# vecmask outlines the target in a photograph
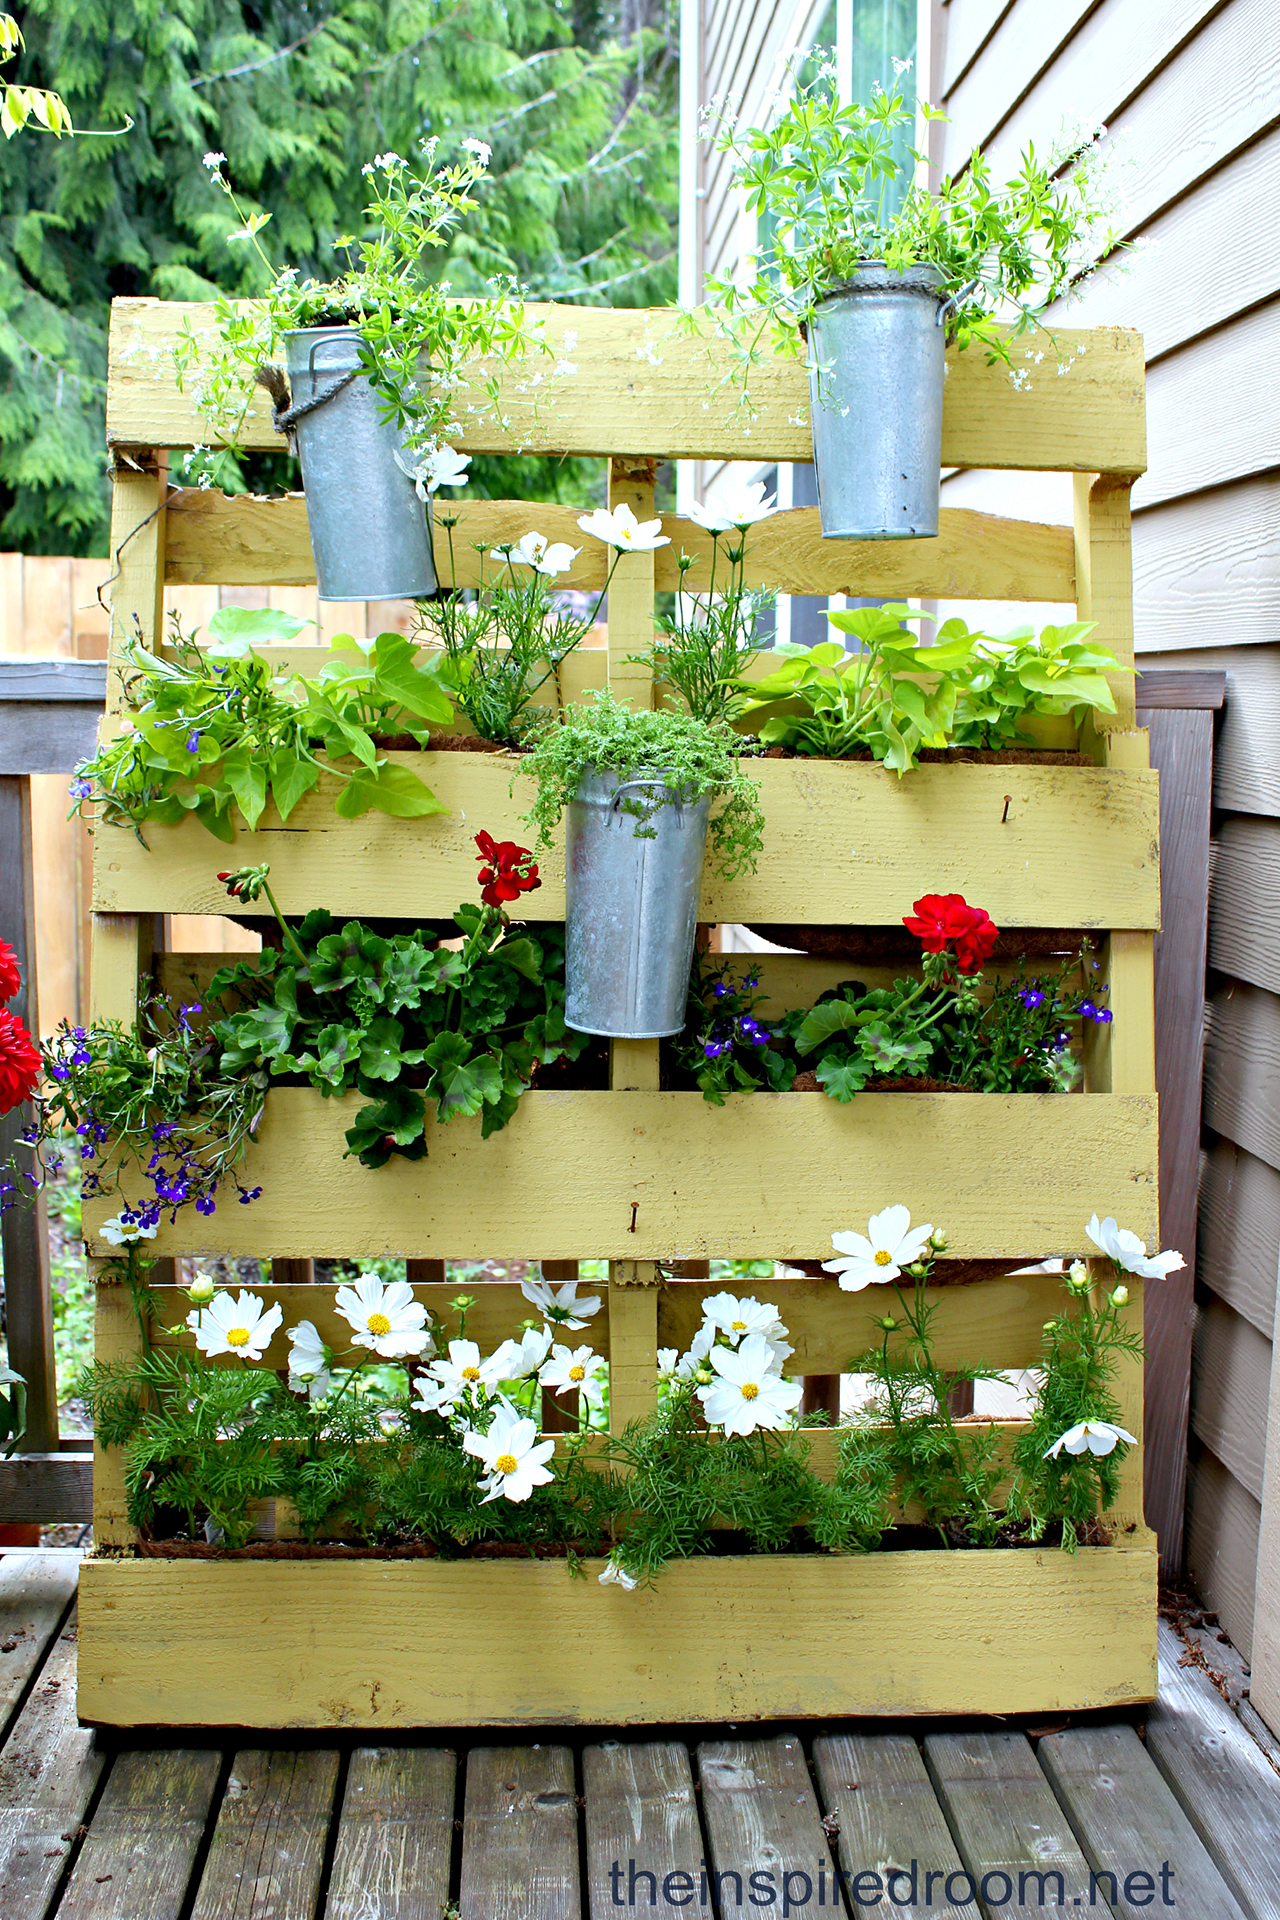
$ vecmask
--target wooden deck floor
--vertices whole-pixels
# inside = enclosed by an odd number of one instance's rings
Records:
[[[1162,1626],[1161,1701],[1144,1718],[1093,1716],[1070,1723],[665,1729],[659,1734],[432,1737],[378,1748],[359,1738],[243,1743],[117,1740],[78,1727],[75,1706],[75,1555],[43,1553],[0,1558],[0,1917],[4,1920],[505,1920],[599,1920],[618,1913],[803,1916],[880,1912],[961,1920],[1066,1907],[1130,1918],[1172,1910],[1194,1920],[1280,1920],[1280,1771],[1234,1710],[1241,1674],[1215,1686],[1170,1626]],[[235,1646],[227,1646],[228,1700],[234,1699]]]

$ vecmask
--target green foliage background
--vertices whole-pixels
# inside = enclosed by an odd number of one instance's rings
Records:
[[[59,91],[81,129],[137,124],[120,138],[53,139],[31,131],[0,145],[0,546],[35,553],[106,554],[108,501],[103,435],[108,305],[118,295],[194,300],[259,290],[263,271],[250,252],[226,245],[236,216],[201,164],[206,150],[222,151],[243,206],[272,215],[261,237],[274,262],[325,275],[335,268],[334,238],[360,230],[364,161],[387,149],[412,157],[420,140],[435,133],[447,146],[471,135],[493,146],[489,186],[438,267],[459,293],[481,288],[495,272],[515,272],[534,296],[603,305],[658,305],[674,297],[677,200],[677,17],[665,0],[239,0],[35,0],[18,15],[28,45],[6,76]],[[542,463],[518,485],[522,494],[583,499],[589,483],[578,462]],[[262,489],[296,484],[286,457],[246,460],[239,478]],[[511,462],[476,462],[473,490],[498,495],[514,490]]]

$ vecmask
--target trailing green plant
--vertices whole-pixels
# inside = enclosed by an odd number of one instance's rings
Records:
[[[42,1084],[33,1101],[33,1118],[19,1139],[34,1152],[39,1180],[57,1179],[63,1168],[63,1139],[69,1132],[77,1143],[83,1200],[96,1199],[127,1191],[137,1196],[121,1205],[118,1216],[99,1225],[94,1234],[115,1247],[154,1237],[161,1218],[192,1202],[203,1216],[214,1213],[219,1192],[229,1184],[242,1204],[250,1204],[262,1191],[243,1182],[238,1171],[261,1116],[267,1081],[263,1072],[223,1070],[198,1002],[174,1004],[172,998],[152,993],[143,1000],[135,1022],[105,1021],[75,1027],[64,1019],[53,1036],[40,1042]]]
[[[1087,642],[1097,623],[1077,622],[1061,627],[1047,626],[1037,636],[1032,628],[1017,629],[997,638],[974,634],[972,652],[959,677],[951,740],[954,746],[984,749],[1016,748],[1035,744],[1034,737],[1023,733],[1018,724],[1025,715],[1071,715],[1078,725],[1086,712],[1115,714],[1114,697],[1105,675],[1134,671],[1121,665],[1107,648]]]
[[[743,387],[766,350],[794,356],[804,352],[805,326],[816,305],[870,261],[896,271],[924,264],[938,268],[940,296],[953,298],[947,333],[962,347],[977,341],[991,361],[1010,361],[1010,341],[1026,331],[1117,243],[1111,222],[1114,194],[1096,137],[1064,137],[1041,158],[1030,145],[1021,156],[1020,170],[1002,187],[993,187],[989,164],[980,150],[930,192],[926,158],[909,144],[918,111],[927,121],[945,117],[925,102],[908,101],[900,87],[878,88],[867,103],[840,104],[831,67],[795,84],[765,126],[741,126],[734,102],[711,107],[703,135],[730,158],[733,181],[760,222],[762,239],[746,275],[709,282],[710,321],[729,337],[735,356],[730,378]],[[687,322],[696,329],[709,321],[695,314]]]
[[[325,652],[315,649],[316,669],[273,668],[254,648],[292,640],[309,623],[277,610],[225,608],[211,616],[208,645],[200,647],[173,623],[168,654],[151,653],[138,637],[125,643],[124,714],[120,732],[79,765],[71,789],[75,813],[133,829],[141,841],[144,822],[175,825],[192,813],[218,840],[234,843],[237,816],[255,830],[270,799],[284,822],[324,773],[339,783],[334,810],[345,819],[375,809],[408,819],[448,811],[416,774],[378,749],[380,740],[405,734],[425,747],[431,726],[449,722],[454,711],[436,667],[416,664],[414,644],[394,632],[364,642],[340,635]]]
[[[460,905],[452,924],[462,938],[461,947],[441,945],[430,929],[383,938],[358,920],[339,925],[325,909],[315,910],[294,927],[281,920],[285,947],[221,968],[210,983],[211,999],[234,992],[244,1004],[214,1024],[211,1037],[225,1075],[288,1076],[308,1080],[322,1095],[338,1097],[354,1089],[369,1099],[346,1134],[349,1149],[368,1167],[382,1167],[394,1154],[417,1160],[425,1154],[424,1119],[430,1101],[440,1122],[480,1114],[484,1137],[506,1125],[536,1073],[560,1061],[574,1062],[591,1039],[564,1026],[564,933],[556,923],[512,928],[500,904],[540,885],[537,868],[524,850],[479,833],[482,903]],[[252,898],[267,885],[265,867],[228,875],[225,882],[237,898]]]
[[[541,324],[528,321],[514,281],[508,277],[489,295],[454,300],[449,282],[436,276],[433,258],[449,246],[454,228],[476,205],[472,192],[485,177],[491,149],[480,140],[463,140],[461,160],[437,165],[440,140],[433,136],[421,141],[421,172],[395,152],[381,153],[361,170],[369,184],[360,235],[336,242],[349,259],[346,269],[333,279],[301,278],[293,266],[277,271],[257,236],[271,216],[243,208],[222,170],[225,155],[207,154],[206,163],[243,223],[235,237],[253,248],[269,281],[265,294],[251,301],[219,299],[216,309],[217,342],[210,344],[187,325],[174,352],[179,387],[191,386],[196,406],[214,434],[237,441],[257,383],[267,385],[282,414],[288,411],[285,375],[270,364],[292,329],[346,325],[352,327],[360,367],[377,397],[381,415],[396,427],[408,470],[425,486],[432,481],[431,460],[448,438],[463,431],[459,410],[496,414],[501,385],[494,371],[480,377],[469,363],[488,358],[510,363],[541,339]],[[473,381],[486,400],[480,406],[461,397]]]
[[[1022,747],[1036,744],[1017,724],[1025,715],[1072,715],[1078,723],[1086,712],[1115,713],[1114,698],[1104,674],[1122,669],[1107,649],[1083,644],[1094,623],[1044,629],[1038,641],[1029,629],[996,639],[972,630],[958,617],[942,623],[932,643],[920,641],[905,623],[933,617],[900,602],[828,615],[832,626],[857,638],[858,650],[848,654],[836,640],[805,648],[785,643],[776,650],[783,663],[761,680],[740,676],[732,682],[741,700],[732,717],[742,731],[757,731],[763,744],[823,758],[843,758],[866,752],[901,775],[915,767],[921,749]]]
[[[537,831],[539,850],[552,844],[554,833],[584,774],[596,768],[617,775],[620,783],[661,775],[668,789],[664,795],[625,793],[620,808],[635,819],[637,837],[654,837],[653,816],[671,798],[688,805],[709,794],[714,802],[709,831],[716,869],[727,879],[754,870],[764,837],[758,786],[743,773],[737,761],[735,736],[723,722],[709,724],[685,713],[631,710],[606,690],[595,694],[590,705],[570,705],[538,738],[518,772],[538,782],[534,802],[523,820]]]

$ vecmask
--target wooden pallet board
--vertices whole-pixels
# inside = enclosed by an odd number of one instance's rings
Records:
[[[58,1920],[181,1920],[186,1893],[219,1787],[223,1757],[215,1748],[122,1751],[114,1761],[59,1909]]]
[[[51,1913],[83,1820],[103,1773],[105,1760],[92,1734],[76,1723],[76,1646],[73,1626],[57,1639],[0,1754],[0,1911],[6,1920],[44,1920]]]
[[[335,1749],[238,1751],[225,1787],[191,1920],[264,1920],[265,1912],[298,1918],[315,1912],[339,1770],[339,1754]],[[226,1684],[224,1624],[219,1620],[218,1631],[208,1638],[218,1645],[225,1699]],[[86,1713],[82,1679],[80,1713]]]
[[[745,546],[745,584],[787,593],[904,599],[910,597],[1061,603],[1075,598],[1074,547],[1070,529],[958,509],[941,509],[938,538],[923,543],[823,541],[817,508],[797,508],[777,513],[750,533]],[[190,488],[177,491],[168,501],[165,577],[167,584],[305,586],[316,580],[304,494],[269,499]],[[605,585],[610,555],[603,543],[581,537],[578,508],[539,502],[459,500],[436,508],[436,556],[442,578],[458,587],[473,587],[502,573],[487,556],[497,546],[518,541],[530,528],[579,550],[557,587],[599,592]],[[662,523],[671,543],[655,553],[655,589],[659,592],[706,590],[711,584],[712,538],[694,521],[668,513]],[[443,518],[455,520],[451,557]],[[693,558],[693,568],[681,571],[680,556]]]
[[[427,1124],[427,1157],[370,1170],[345,1155],[344,1133],[365,1101],[358,1093],[327,1101],[309,1089],[270,1090],[260,1130],[240,1172],[263,1196],[245,1207],[224,1199],[207,1219],[188,1209],[161,1229],[149,1250],[159,1255],[209,1250],[250,1257],[399,1254],[443,1258],[827,1258],[835,1228],[864,1228],[868,1216],[891,1203],[907,1204],[914,1220],[939,1218],[954,1256],[996,1258],[1083,1252],[1083,1226],[1094,1211],[1122,1220],[1150,1244],[1157,1238],[1155,1095],[1034,1095],[862,1094],[845,1106],[820,1093],[732,1095],[718,1108],[695,1093],[528,1093],[508,1127],[484,1141],[478,1119]],[[118,1193],[85,1208],[86,1234],[119,1209]],[[503,1195],[496,1218],[487,1197]]]
[[[770,1717],[1033,1711],[1114,1706],[1155,1697],[1155,1552],[1152,1536],[1135,1534],[1132,1545],[1064,1554],[1057,1549],[728,1558],[675,1563],[655,1589],[627,1593],[598,1586],[599,1561],[584,1562],[585,1579],[570,1579],[562,1563],[519,1561],[198,1562],[156,1559],[87,1561],[82,1570],[81,1715],[115,1725],[242,1723],[270,1727],[375,1727],[384,1733],[421,1726],[625,1724]],[[237,1647],[237,1687],[228,1695],[224,1646]],[[459,1646],[484,1649],[484,1658],[458,1659]]]
[[[324,1909],[325,1920],[412,1920],[439,1920],[448,1897],[452,1851],[457,1762],[454,1752],[430,1748],[362,1747],[350,1755]]]
[[[573,1753],[564,1746],[476,1747],[468,1754],[463,1836],[463,1863],[458,1905],[460,1920],[560,1920],[564,1914],[576,1914],[580,1907],[578,1827]]]
[[[923,892],[962,892],[1003,927],[1155,929],[1159,924],[1158,775],[1145,769],[1031,765],[926,765],[904,778],[871,763],[765,759],[747,767],[760,786],[767,827],[757,872],[728,882],[705,869],[699,918],[705,921],[888,925],[897,923]],[[513,755],[450,753],[387,755],[415,771],[451,813],[409,822],[374,813],[347,823],[332,811],[337,782],[329,775],[298,804],[284,827],[271,805],[252,836],[241,826],[228,847],[191,818],[178,827],[144,826],[145,846],[127,829],[102,827],[96,833],[93,906],[96,912],[216,914],[239,910],[215,878],[225,867],[270,862],[272,889],[287,915],[325,906],[337,916],[445,917],[476,895],[476,831],[529,842],[531,830],[520,821],[533,796]],[[564,918],[563,853],[558,847],[540,863],[544,885],[521,901],[522,918],[556,921]]]
[[[562,453],[648,457],[808,461],[812,456],[807,375],[802,363],[765,356],[752,376],[753,419],[729,423],[733,400],[711,391],[729,365],[728,350],[684,336],[674,310],[626,311],[533,305],[529,315],[546,323],[548,339],[559,354],[566,332],[573,334],[573,377],[550,382],[541,400],[514,390],[529,372],[477,364],[477,383],[491,370],[503,387],[502,419],[471,416],[458,444],[470,452]],[[1142,336],[1122,329],[1060,330],[1052,338],[1025,335],[1015,351],[1032,365],[1036,351],[1055,369],[1060,351],[1065,377],[1036,377],[1020,392],[1005,367],[988,365],[981,352],[948,350],[941,465],[1138,474],[1146,464]],[[119,298],[113,304],[109,344],[107,430],[112,445],[175,448],[215,443],[214,428],[200,417],[193,398],[199,374],[179,394],[170,355],[182,328],[211,343],[216,339],[214,308],[209,304]],[[245,449],[281,449],[265,394],[255,395],[237,439]]]

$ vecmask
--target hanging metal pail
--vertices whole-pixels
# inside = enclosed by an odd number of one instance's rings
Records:
[[[951,304],[941,292],[942,274],[935,266],[917,266],[897,273],[881,263],[869,263],[816,305],[808,324],[812,431],[822,533],[825,538],[878,539],[934,537],[938,531],[946,314]]]
[[[617,774],[588,768],[566,813],[566,1025],[576,1030],[609,1037],[654,1039],[678,1033],[684,1026],[711,796],[688,803],[659,795],[672,792],[660,771],[621,782]],[[659,802],[645,822],[623,808],[626,798]]]
[[[380,420],[378,400],[358,365],[357,336],[350,327],[299,330],[286,334],[286,359],[293,409],[320,403],[300,414],[294,423],[320,599],[353,600],[423,597],[437,589],[425,506],[411,477],[398,462],[399,440],[396,425]]]

